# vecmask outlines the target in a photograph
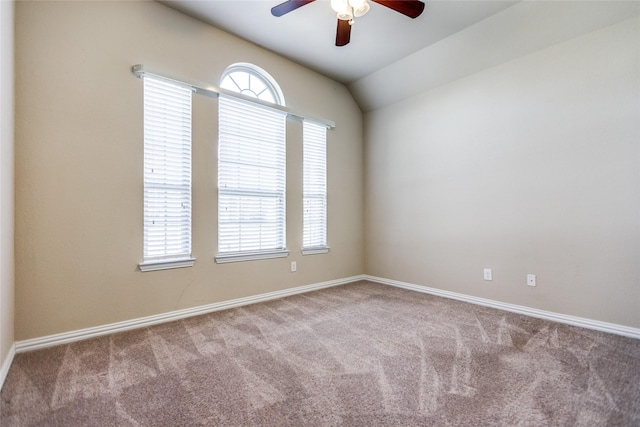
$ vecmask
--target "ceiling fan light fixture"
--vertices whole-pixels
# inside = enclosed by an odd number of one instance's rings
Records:
[[[354,17],[361,17],[371,9],[368,0],[330,0],[330,6],[337,15],[336,46],[344,46],[350,43],[351,26],[354,24]],[[414,19],[421,15],[425,8],[425,3],[420,0],[370,0],[408,17]],[[274,6],[271,10],[271,15],[279,17],[317,0],[286,0],[278,5]]]
[[[353,15],[356,17],[360,17],[364,15],[370,10],[370,6],[368,2],[365,0],[361,2],[361,4],[357,7],[353,6]]]
[[[351,10],[350,6],[348,2],[348,0],[331,0],[330,4],[332,8],[335,12],[340,14],[341,13],[346,12]]]

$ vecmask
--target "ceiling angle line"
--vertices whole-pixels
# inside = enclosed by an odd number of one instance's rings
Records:
[[[221,95],[233,98],[242,101],[260,105],[265,108],[285,113],[290,117],[300,120],[311,121],[327,127],[327,129],[334,129],[336,125],[334,121],[332,121],[297,112],[287,107],[274,104],[258,99],[204,83],[192,80],[174,77],[151,69],[143,64],[138,64],[131,67],[132,72],[137,78],[142,78],[146,75],[154,76],[166,80],[173,82],[181,86],[189,87],[196,93],[214,98],[218,98]]]

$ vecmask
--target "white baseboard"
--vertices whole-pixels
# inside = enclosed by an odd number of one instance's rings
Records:
[[[364,275],[360,275],[282,290],[216,303],[180,310],[94,327],[15,342],[15,352],[20,353],[92,338],[100,336],[149,326],[213,312],[271,300],[344,284],[366,279]]]
[[[640,339],[640,329],[578,317],[530,308],[438,289],[367,275],[360,275],[272,292],[180,310],[94,327],[16,342],[3,364],[0,373],[0,385],[3,383],[15,354],[72,342],[149,326],[213,312],[271,300],[345,284],[361,280],[365,280],[401,288],[490,307],[525,315],[571,325],[625,336]]]
[[[16,352],[16,346],[14,342],[10,348],[8,353],[6,357],[2,362],[0,369],[0,391],[4,384]]]
[[[506,311],[575,326],[606,332],[638,339],[640,339],[640,329],[611,323],[604,322],[568,315],[531,308],[462,294],[393,280],[368,275],[364,275],[365,280],[410,290],[458,300],[484,306],[495,308]]]

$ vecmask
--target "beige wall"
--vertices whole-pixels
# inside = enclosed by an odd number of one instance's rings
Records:
[[[9,1],[0,1],[0,367],[4,366],[14,341],[14,190],[14,92],[13,88],[14,68],[14,3]],[[0,379],[1,388],[3,378]]]
[[[365,273],[511,303],[640,328],[640,173],[638,153],[640,104],[639,20],[628,21],[569,41],[442,86],[365,116],[366,149],[363,154],[362,114],[345,87],[289,61],[154,2],[51,2],[19,2],[16,7],[16,340],[22,340]],[[251,62],[267,70],[281,85],[289,107],[337,122],[329,137],[329,254],[301,257],[301,124],[288,121],[288,258],[215,265],[217,101],[194,95],[193,160],[193,254],[198,260],[193,268],[141,273],[137,268],[142,252],[142,84],[128,69],[138,62],[167,73],[216,84],[225,67],[236,62]],[[13,209],[5,151],[13,149],[9,111],[2,108],[2,313],[0,356],[13,344],[12,240],[4,237],[13,230],[5,213]],[[526,273],[538,274],[538,287],[525,286]],[[482,281],[482,267],[494,268],[494,281]],[[3,5],[3,46],[10,44],[4,34],[8,1]],[[298,261],[298,273],[289,273],[289,262]],[[2,71],[12,68],[7,62],[3,53]]]
[[[153,2],[19,2],[16,7],[16,211],[16,340],[22,340],[298,286],[363,274],[363,185],[362,114],[344,86],[269,52]],[[215,84],[226,67],[235,62],[251,62],[267,70],[280,83],[289,107],[337,122],[336,129],[328,133],[329,234],[330,254],[303,257],[300,253],[302,221],[301,124],[293,120],[288,122],[287,204],[287,240],[291,254],[289,258],[215,265],[217,222],[216,187],[217,101],[195,94],[193,104],[193,254],[198,262],[191,268],[142,273],[136,268],[142,257],[142,82],[130,73],[130,66],[140,63],[171,74]],[[297,260],[298,273],[289,273],[289,263]]]
[[[456,81],[388,107],[371,112],[365,116],[365,150],[366,272],[372,275],[520,305],[640,328],[640,31],[637,17]],[[494,280],[489,282],[482,279],[483,266],[493,268]],[[526,286],[526,274],[537,274],[538,287]]]

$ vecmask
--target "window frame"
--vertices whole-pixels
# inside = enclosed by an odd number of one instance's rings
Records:
[[[256,102],[246,98],[250,96],[242,93],[239,85],[234,93],[245,95],[244,99],[219,94],[218,152],[218,235],[216,263],[226,263],[285,257],[289,254],[286,243],[286,123],[287,113],[262,104],[270,102],[255,96]],[[259,188],[267,181],[249,182],[251,176],[270,176],[259,172],[266,166],[254,158],[241,165],[236,161],[237,177],[229,176],[232,159],[230,154],[234,148],[239,151],[234,155],[239,156],[241,147],[247,148],[250,144],[256,144],[256,150],[270,150],[277,146],[277,151],[268,153],[279,163],[276,173],[276,181],[269,181],[278,193]],[[278,85],[267,72],[252,64],[233,64],[225,70],[220,80],[222,89],[230,90],[222,85],[223,80],[232,73],[243,72],[260,79],[267,88],[278,105],[284,106],[284,97]],[[237,246],[230,249],[222,246],[230,246],[233,239],[226,236],[236,223],[241,230],[243,221],[248,230],[262,229],[260,224],[267,224],[265,218],[276,216],[277,224],[265,226],[269,233],[275,230],[276,236],[273,247],[262,248],[262,231],[237,235],[238,239]],[[250,116],[257,117],[254,121],[274,119],[274,126],[266,125],[259,131],[265,133],[260,138],[244,135],[238,130],[235,135],[232,128],[235,122],[224,122],[232,118],[225,114],[237,114],[234,120],[241,121]],[[264,211],[242,210],[242,199],[248,206],[251,198],[261,201],[257,205],[263,206],[262,200],[271,200],[278,199],[275,210],[268,211],[270,215],[263,215]],[[244,242],[255,241],[248,236],[258,236],[259,248],[247,249],[239,248]],[[237,208],[230,214],[225,216],[225,209],[234,208],[233,204],[221,204],[222,199],[232,200],[232,196],[238,199]],[[261,215],[262,220],[246,221],[241,218],[248,212]],[[273,128],[278,135],[266,135]],[[249,127],[253,122],[248,122],[243,130]],[[236,214],[237,222],[233,222],[232,217]],[[271,143],[280,145],[267,147]],[[253,175],[247,171],[255,170]],[[248,195],[243,200],[243,194]],[[233,188],[226,185],[238,186]],[[244,110],[246,114],[239,113]],[[280,124],[275,123],[281,120]]]
[[[237,72],[243,72],[260,80],[266,87],[272,95],[274,100],[273,104],[283,107],[286,105],[284,95],[274,78],[265,70],[253,64],[247,63],[237,63],[227,67],[220,79],[220,88],[245,96],[253,98],[254,96],[243,93],[243,89],[235,82],[237,89],[225,87],[224,82],[226,78]],[[271,103],[270,101],[262,100],[259,96],[255,96],[255,98],[267,103]]]
[[[195,260],[192,255],[192,88],[174,81],[156,76],[143,76],[144,127],[143,206],[143,262],[138,265],[142,272],[194,266]],[[164,234],[164,248],[160,245],[154,246],[150,242],[154,233],[158,235]],[[164,206],[164,215],[155,216],[150,205]],[[165,226],[163,232],[159,226],[154,230],[152,223],[159,218]],[[178,223],[171,226],[169,217],[177,211]],[[177,244],[181,250],[172,252],[169,247]],[[180,230],[178,239],[172,239],[171,234],[175,234],[176,229]],[[164,254],[150,255],[150,252],[165,250]],[[175,209],[176,203],[180,203],[180,209]],[[170,168],[179,173],[169,173]],[[155,168],[160,168],[160,172],[154,173]],[[156,214],[163,209],[157,208]]]
[[[324,254],[330,251],[327,240],[328,228],[327,183],[327,126],[310,120],[303,120],[303,228],[302,255]]]

